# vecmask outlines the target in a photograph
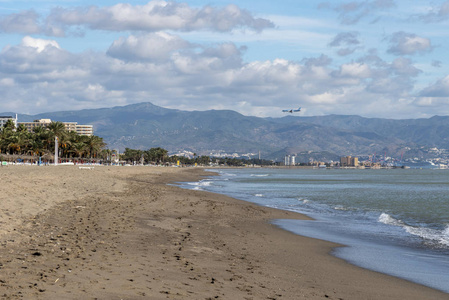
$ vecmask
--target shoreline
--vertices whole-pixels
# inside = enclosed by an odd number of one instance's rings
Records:
[[[397,278],[353,266],[331,255],[332,249],[341,245],[296,235],[269,223],[275,219],[303,219],[307,217],[296,213],[269,208],[209,192],[186,190],[172,184],[183,181],[196,181],[211,174],[202,169],[188,169],[145,167],[99,167],[92,170],[83,170],[64,166],[47,168],[11,167],[0,170],[2,177],[7,178],[0,189],[3,193],[0,221],[7,225],[0,236],[0,298],[5,299],[109,299],[118,297],[124,299],[402,299],[449,299],[449,294]]]

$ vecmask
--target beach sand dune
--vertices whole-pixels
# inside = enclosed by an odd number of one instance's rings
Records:
[[[207,173],[200,169],[189,169],[146,167],[96,167],[90,170],[71,166],[43,167],[8,166],[0,169],[1,180],[0,239],[0,298],[5,299],[290,299],[449,299],[448,294],[392,277],[355,267],[329,255],[329,251],[337,245],[292,234],[270,224],[270,220],[278,218],[307,218],[298,214],[261,207],[224,196],[201,191],[184,190],[166,183],[198,180]]]

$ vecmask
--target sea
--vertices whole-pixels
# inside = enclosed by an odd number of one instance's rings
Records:
[[[334,248],[332,254],[348,262],[361,267],[395,276],[449,293],[449,170],[424,168],[396,169],[315,169],[287,168],[245,168],[227,169],[211,169],[218,174],[199,181],[180,184],[184,188],[209,191],[226,195],[263,206],[296,212],[312,217],[315,220],[272,220],[273,224],[299,235],[335,242],[347,246]]]

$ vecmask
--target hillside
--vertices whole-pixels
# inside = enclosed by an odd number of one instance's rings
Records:
[[[147,149],[153,147],[162,147],[170,151],[187,150],[201,154],[208,154],[213,150],[222,150],[229,153],[244,153],[261,151],[266,158],[281,159],[285,155],[305,152],[326,153],[327,157],[335,158],[341,155],[368,155],[374,153],[387,153],[392,156],[397,156],[402,153],[414,155],[423,147],[449,148],[449,118],[437,116],[427,119],[398,120],[334,115],[316,117],[288,116],[281,118],[262,118],[245,116],[234,111],[224,110],[194,111],[185,111],[163,108],[147,102],[120,107],[47,113],[35,115],[19,115],[19,121],[29,121],[42,118],[49,118],[56,121],[72,121],[81,124],[93,124],[95,134],[104,138],[110,148],[117,148],[122,150],[126,147],[138,149]]]

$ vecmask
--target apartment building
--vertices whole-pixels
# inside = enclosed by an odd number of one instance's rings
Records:
[[[356,157],[347,156],[345,157],[341,157],[340,160],[340,166],[343,167],[355,167],[359,165],[358,158]]]
[[[17,113],[14,118],[14,116],[0,116],[0,128],[1,128],[5,125],[8,120],[13,120],[13,121],[16,127],[17,125]]]
[[[296,156],[294,155],[290,156],[292,155],[286,155],[284,158],[284,165],[287,166],[295,166],[296,164]]]
[[[60,122],[64,124],[66,130],[69,131],[74,131],[80,135],[91,136],[93,135],[93,125],[81,125],[76,122]],[[50,119],[39,119],[41,120],[36,120],[32,122],[18,122],[18,125],[22,124],[26,127],[29,132],[31,132],[37,127],[41,126],[45,128],[53,121]]]

